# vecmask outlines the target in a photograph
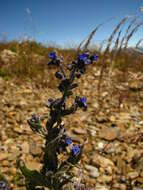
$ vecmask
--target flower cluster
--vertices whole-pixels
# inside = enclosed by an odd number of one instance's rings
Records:
[[[75,68],[75,76],[78,78],[80,78],[82,74],[84,74],[86,70],[86,66],[93,63],[94,62],[98,60],[98,55],[94,54],[96,55],[91,55],[88,53],[81,53],[83,54],[78,54],[77,60],[72,62],[72,64],[68,64],[67,67],[69,70],[73,70],[71,69]]]
[[[44,153],[43,158],[43,166],[40,172],[36,171],[30,171],[25,165],[20,167],[22,172],[26,179],[27,185],[27,190],[31,189],[36,190],[36,186],[43,186],[53,190],[62,189],[62,186],[71,181],[71,177],[68,172],[72,166],[76,165],[79,161],[83,152],[84,144],[75,144],[73,139],[68,136],[62,120],[63,117],[70,114],[74,114],[79,107],[86,111],[88,107],[86,97],[82,97],[76,96],[72,105],[68,107],[66,103],[67,99],[73,94],[73,89],[79,86],[75,81],[75,79],[80,78],[82,74],[84,74],[86,70],[87,65],[92,64],[93,62],[98,60],[98,55],[92,55],[89,53],[84,53],[78,54],[77,59],[71,63],[67,64],[67,68],[70,72],[68,76],[65,72],[64,66],[62,64],[62,57],[57,56],[56,52],[51,52],[49,55],[50,63],[49,61],[48,65],[57,65],[58,71],[54,74],[60,81],[58,88],[61,93],[61,97],[56,99],[49,98],[45,105],[49,109],[49,113],[46,119],[47,119],[46,123],[46,127],[43,127],[41,123],[43,117],[38,116],[34,114],[32,116],[28,121],[28,123],[33,131],[41,134],[46,140]],[[67,157],[59,165],[59,157],[62,154]],[[74,187],[76,189],[83,189],[85,188],[79,185]]]
[[[48,65],[52,65],[59,66],[62,61],[62,57],[58,57],[56,54],[56,52],[52,52],[49,54],[49,58],[52,60],[48,63]]]
[[[78,56],[78,60],[82,62],[84,62],[85,65],[91,64],[93,61],[97,61],[98,59],[98,55],[91,55],[91,57],[89,53],[82,53],[84,54],[79,54]]]

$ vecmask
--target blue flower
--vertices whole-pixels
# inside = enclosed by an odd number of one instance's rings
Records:
[[[83,107],[87,109],[88,105],[87,107],[86,101],[87,101],[86,97],[82,97],[81,99],[80,97],[80,103],[81,103]]]
[[[56,57],[56,52],[51,52],[49,55],[50,60],[51,59],[55,59]]]
[[[96,55],[91,56],[91,61],[97,61],[99,58],[99,56],[95,54]]]
[[[72,144],[72,139],[69,137],[68,136],[65,140],[65,143],[68,145]]]
[[[81,54],[79,54],[78,57],[79,60],[84,61],[89,57],[89,54],[85,53]]]
[[[72,154],[76,156],[77,155],[80,153],[80,145],[73,145],[72,148]]]
[[[91,56],[87,53],[82,53],[84,54],[79,54],[78,57],[79,61],[83,61],[85,65],[91,64],[93,61],[97,61],[99,57],[97,56],[99,55],[94,54],[96,55],[91,55]]]
[[[91,60],[90,59],[86,59],[88,60],[85,60],[84,64],[85,62],[85,65],[91,64]]]
[[[86,97],[82,97],[81,99],[80,97],[80,102],[85,103],[86,103],[86,99],[87,101]]]

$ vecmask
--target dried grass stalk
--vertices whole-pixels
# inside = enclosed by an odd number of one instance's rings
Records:
[[[122,19],[121,20],[117,25],[110,36],[108,40],[107,46],[104,52],[103,61],[102,59],[102,64],[101,68],[100,73],[98,84],[98,100],[100,97],[100,89],[103,76],[104,70],[106,65],[105,62],[107,55],[107,54],[109,51],[110,47],[112,43],[112,41],[115,35],[118,31],[121,26],[125,23],[128,18],[129,17],[125,17]]]
[[[125,34],[121,40],[121,42],[118,50],[118,54],[120,54],[123,44],[125,40],[126,39],[129,32],[132,27],[135,23],[137,19],[136,17],[132,20],[131,21],[126,30]]]
[[[129,41],[132,37],[137,31],[141,26],[142,24],[143,26],[143,22],[137,24],[136,25],[128,35],[125,43],[124,50],[127,49],[127,48]]]
[[[85,45],[84,44],[83,51],[86,51],[87,50],[90,43],[94,35],[101,26],[102,26],[113,19],[115,18],[113,17],[111,18],[110,18],[104,22],[98,25],[89,35],[87,39],[87,40],[84,39],[79,45],[77,49],[77,52],[79,52],[83,43],[86,41]]]
[[[117,40],[116,38],[115,44],[113,48],[112,53],[110,57],[111,57],[111,67],[110,65],[108,76],[109,84],[109,86],[111,82],[110,78],[112,77],[109,77],[113,74],[112,73],[115,63],[115,58],[117,54],[117,51],[118,47],[121,34],[122,30],[121,29],[118,33]]]
[[[117,40],[116,38],[114,49],[112,49],[116,51],[118,48],[120,38],[122,31],[121,29],[118,33]]]
[[[97,31],[97,30],[103,25],[101,24],[97,26],[90,34],[84,46],[83,51],[86,51],[87,50],[91,40],[92,39],[94,35]]]
[[[141,39],[136,43],[135,48],[138,48],[141,43],[143,40],[143,38]]]
[[[115,28],[110,36],[108,40],[107,46],[104,53],[105,55],[108,51],[109,52],[110,47],[112,43],[112,41],[115,35],[121,26],[121,25],[125,23],[128,18],[129,17],[125,17],[122,19],[121,20]]]

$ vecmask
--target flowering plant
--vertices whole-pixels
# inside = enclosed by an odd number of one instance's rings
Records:
[[[54,99],[50,98],[45,105],[49,108],[50,112],[49,117],[46,123],[46,129],[41,124],[44,118],[43,114],[42,116],[38,116],[35,114],[32,115],[30,119],[28,119],[28,123],[30,127],[34,132],[38,133],[44,137],[46,141],[43,160],[43,164],[42,168],[39,173],[36,169],[32,171],[28,169],[23,161],[19,160],[17,162],[18,166],[21,170],[21,171],[25,178],[26,185],[26,189],[29,190],[44,189],[45,186],[52,190],[61,190],[64,185],[72,181],[73,176],[70,172],[71,168],[77,164],[81,158],[82,153],[84,144],[74,144],[72,139],[67,135],[66,130],[62,121],[62,118],[67,115],[75,113],[75,112],[79,107],[86,111],[88,107],[86,102],[86,98],[82,97],[76,96],[73,104],[69,107],[66,106],[66,102],[69,97],[74,93],[71,91],[79,85],[75,82],[74,82],[76,78],[80,78],[82,74],[84,74],[86,70],[86,65],[91,64],[98,59],[98,55],[91,55],[88,53],[79,54],[76,61],[74,61],[70,64],[67,65],[67,68],[70,72],[68,77],[62,65],[62,59],[56,55],[56,52],[51,52],[49,55],[50,61],[47,65],[55,65],[59,68],[55,75],[60,81],[58,88],[62,95],[61,98]],[[62,154],[67,152],[68,147],[70,151],[67,155],[66,159],[59,163],[58,155]],[[84,189],[84,187],[79,185],[74,184],[73,189]]]

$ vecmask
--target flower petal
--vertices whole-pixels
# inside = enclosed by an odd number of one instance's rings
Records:
[[[56,57],[56,52],[51,52],[49,55],[50,60],[51,59],[55,59]]]

